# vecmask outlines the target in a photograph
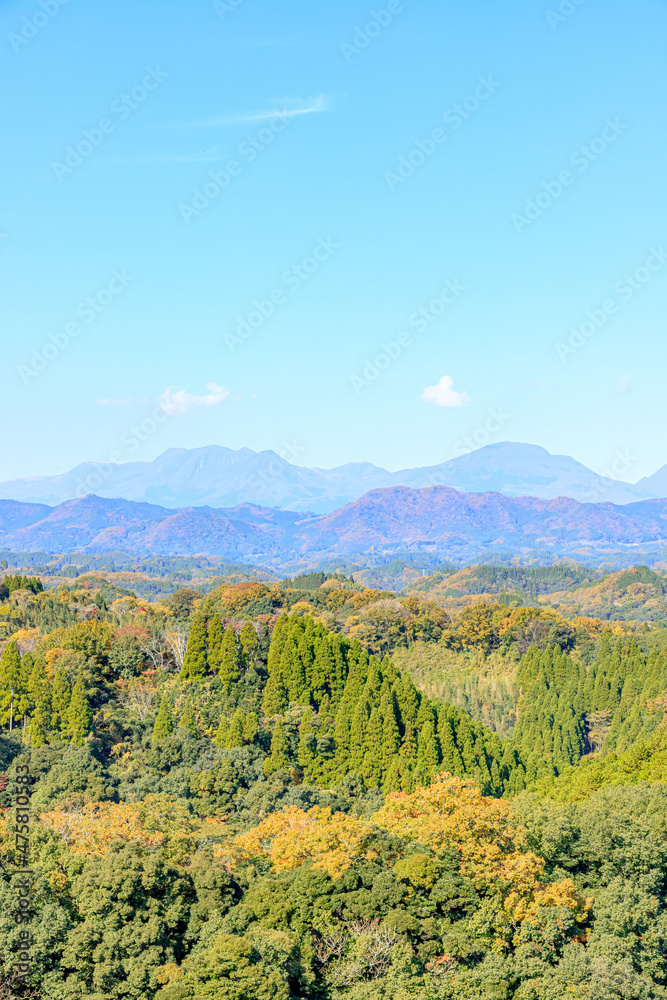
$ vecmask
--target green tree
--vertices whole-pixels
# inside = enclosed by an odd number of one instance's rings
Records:
[[[222,748],[227,748],[227,741],[229,730],[229,724],[227,718],[222,714],[221,714],[218,727],[214,741],[215,746]]]
[[[207,636],[206,623],[203,615],[199,614],[195,617],[189,639],[181,673],[182,681],[202,679],[206,674],[207,666]]]
[[[227,736],[226,745],[228,748],[241,747],[244,745],[244,737],[243,733],[244,723],[244,718],[241,710],[237,709],[232,719]]]
[[[253,941],[248,938],[222,933],[216,937],[208,948],[190,956],[183,965],[182,972],[174,982],[164,987],[158,995],[159,1000],[288,1000],[293,994],[288,986],[287,969],[292,949],[289,936],[285,932],[259,929]],[[274,947],[265,948],[269,940]],[[262,950],[266,955],[266,959],[262,959]]]
[[[16,644],[13,640],[5,648],[0,659],[0,724],[14,727],[16,720],[21,718],[25,710],[21,711],[25,698],[27,686],[24,682],[20,653]]]
[[[82,746],[91,730],[92,716],[82,675],[79,675],[74,686],[68,712],[67,734],[74,746]]]
[[[169,701],[167,697],[163,696],[160,701],[159,710],[154,724],[152,736],[152,745],[154,746],[174,732],[174,721]]]
[[[197,728],[194,712],[192,707],[191,700],[188,698],[185,703],[184,710],[180,720],[180,726],[188,729],[195,737],[199,738],[199,732]]]
[[[72,691],[70,683],[65,667],[61,664],[57,669],[54,676],[52,694],[52,723],[54,727],[58,728],[63,735],[67,734],[69,722],[69,708],[72,695]]]
[[[313,713],[311,708],[307,707],[303,715],[299,731],[298,762],[307,780],[312,781],[316,780],[317,774],[317,739],[313,719]]]
[[[32,669],[28,678],[28,693],[33,706],[30,730],[30,734],[34,747],[45,745],[52,725],[51,712],[51,692],[44,661],[41,657],[36,657],[33,662]]]
[[[256,660],[259,652],[259,640],[257,632],[254,626],[251,622],[245,622],[241,630],[239,637],[244,663],[247,668],[254,666]]]
[[[216,613],[209,622],[208,629],[208,665],[210,670],[219,674],[221,666],[222,646],[225,633],[220,617]]]
[[[289,744],[288,735],[283,724],[282,720],[278,719],[273,732],[270,749],[270,756],[264,761],[264,772],[267,777],[276,771],[288,768],[290,767]]]
[[[238,681],[240,674],[241,659],[240,652],[240,645],[234,628],[231,624],[225,632],[221,643],[219,661],[218,672],[221,680],[228,691],[232,684]]]

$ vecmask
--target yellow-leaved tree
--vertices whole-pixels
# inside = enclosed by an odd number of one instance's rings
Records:
[[[216,848],[214,853],[232,865],[254,857],[269,858],[275,871],[284,871],[293,869],[308,861],[312,861],[314,867],[328,872],[333,878],[337,878],[365,853],[367,842],[373,831],[372,825],[355,817],[316,806],[306,812],[294,806],[284,811],[271,814],[255,828]]]
[[[139,816],[139,806],[135,804],[104,802],[88,804],[82,807],[68,810],[57,810],[41,814],[40,821],[55,831],[65,842],[72,853],[88,857],[105,855],[109,850],[113,842],[120,840],[148,848],[160,846],[165,840],[164,834],[156,829],[149,830],[144,827]]]
[[[552,884],[545,881],[545,861],[527,849],[525,830],[514,815],[508,802],[483,796],[473,782],[443,774],[428,788],[421,788],[412,793],[394,793],[389,795],[384,806],[371,817],[371,822],[393,834],[419,843],[435,851],[452,850],[459,854],[461,873],[471,879],[478,892],[495,900],[495,917],[492,921],[499,939],[507,940],[515,935],[524,921],[538,923],[540,907],[565,907],[572,911],[579,922],[584,922],[592,901],[583,899],[576,891],[570,878]]]

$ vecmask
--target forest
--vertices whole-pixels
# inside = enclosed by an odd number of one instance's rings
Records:
[[[604,576],[566,567],[525,570],[480,567],[447,571],[399,591],[366,586],[349,573],[314,571],[280,581],[228,578],[152,596],[119,585],[117,574],[96,569],[46,584],[39,576],[12,571],[0,585],[0,997],[178,1000],[403,1000],[649,1000],[667,997],[667,634],[651,602],[662,601],[664,577],[643,567]],[[616,615],[627,599],[633,604],[625,619]]]

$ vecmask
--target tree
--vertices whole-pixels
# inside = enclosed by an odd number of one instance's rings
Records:
[[[299,731],[298,762],[303,771],[307,781],[314,781],[317,777],[317,740],[314,726],[312,709],[308,706],[304,712]]]
[[[185,703],[183,714],[180,720],[180,726],[189,730],[195,737],[199,738],[199,732],[196,723],[194,713],[190,699],[188,698]]]
[[[214,741],[215,746],[222,748],[227,748],[227,741],[229,730],[229,724],[225,716],[221,714],[218,727]]]
[[[28,681],[28,691],[33,706],[31,723],[29,733],[34,746],[39,747],[45,744],[52,726],[52,705],[51,690],[46,671],[44,662],[40,657],[36,657]]]
[[[242,747],[244,744],[243,726],[244,720],[243,713],[238,708],[234,715],[227,735],[226,744],[227,748]]]
[[[245,622],[242,628],[239,636],[243,657],[244,663],[247,668],[253,666],[258,655],[259,649],[259,640],[257,632],[254,626],[251,622]]]
[[[160,701],[159,710],[154,724],[152,738],[152,745],[154,746],[174,732],[174,722],[168,698],[164,695]]]
[[[207,638],[206,623],[203,615],[198,614],[195,618],[189,638],[181,672],[182,681],[202,679],[206,674],[207,664]]]
[[[69,709],[72,693],[70,682],[65,667],[61,664],[57,669],[54,676],[52,694],[52,722],[53,726],[58,728],[63,735],[67,734],[69,723]]]
[[[73,689],[68,714],[67,734],[75,746],[82,746],[91,730],[92,714],[89,704],[83,679],[80,674]]]
[[[288,1000],[293,995],[288,987],[287,970],[292,950],[289,936],[283,932],[262,930],[261,937],[274,943],[265,963],[261,954],[262,943],[255,944],[247,937],[221,933],[214,938],[209,947],[190,956],[180,969],[174,965],[166,967],[162,981],[167,983],[157,995],[160,1000],[251,1000]]]
[[[276,771],[290,767],[289,744],[288,736],[281,719],[277,720],[271,740],[270,755],[264,762],[264,773],[268,777]]]
[[[23,713],[21,708],[25,700],[26,686],[24,682],[20,653],[16,644],[13,640],[5,648],[0,659],[0,723],[12,729],[17,718],[21,718]]]
[[[240,654],[240,647],[234,627],[230,625],[225,632],[220,646],[218,672],[222,682],[228,691],[232,684],[238,681],[240,674],[241,659]]]
[[[222,623],[218,615],[214,615],[209,622],[208,629],[208,657],[207,657],[209,669],[214,672],[219,673],[221,665],[222,645],[225,633]]]

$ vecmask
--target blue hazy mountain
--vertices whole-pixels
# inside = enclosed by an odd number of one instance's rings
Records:
[[[442,484],[467,493],[494,491],[509,496],[527,496],[548,499],[567,497],[583,502],[623,504],[667,495],[667,469],[635,485],[600,476],[569,456],[552,455],[542,447],[502,441],[438,465],[391,473],[369,463],[351,463],[332,469],[307,468],[290,463],[272,451],[234,450],[215,445],[194,449],[170,449],[152,461],[115,465],[87,462],[62,475],[33,477],[0,483],[0,498],[52,505],[91,494],[177,508],[200,506],[224,508],[246,503],[325,515],[375,489],[402,486],[419,488]]]

